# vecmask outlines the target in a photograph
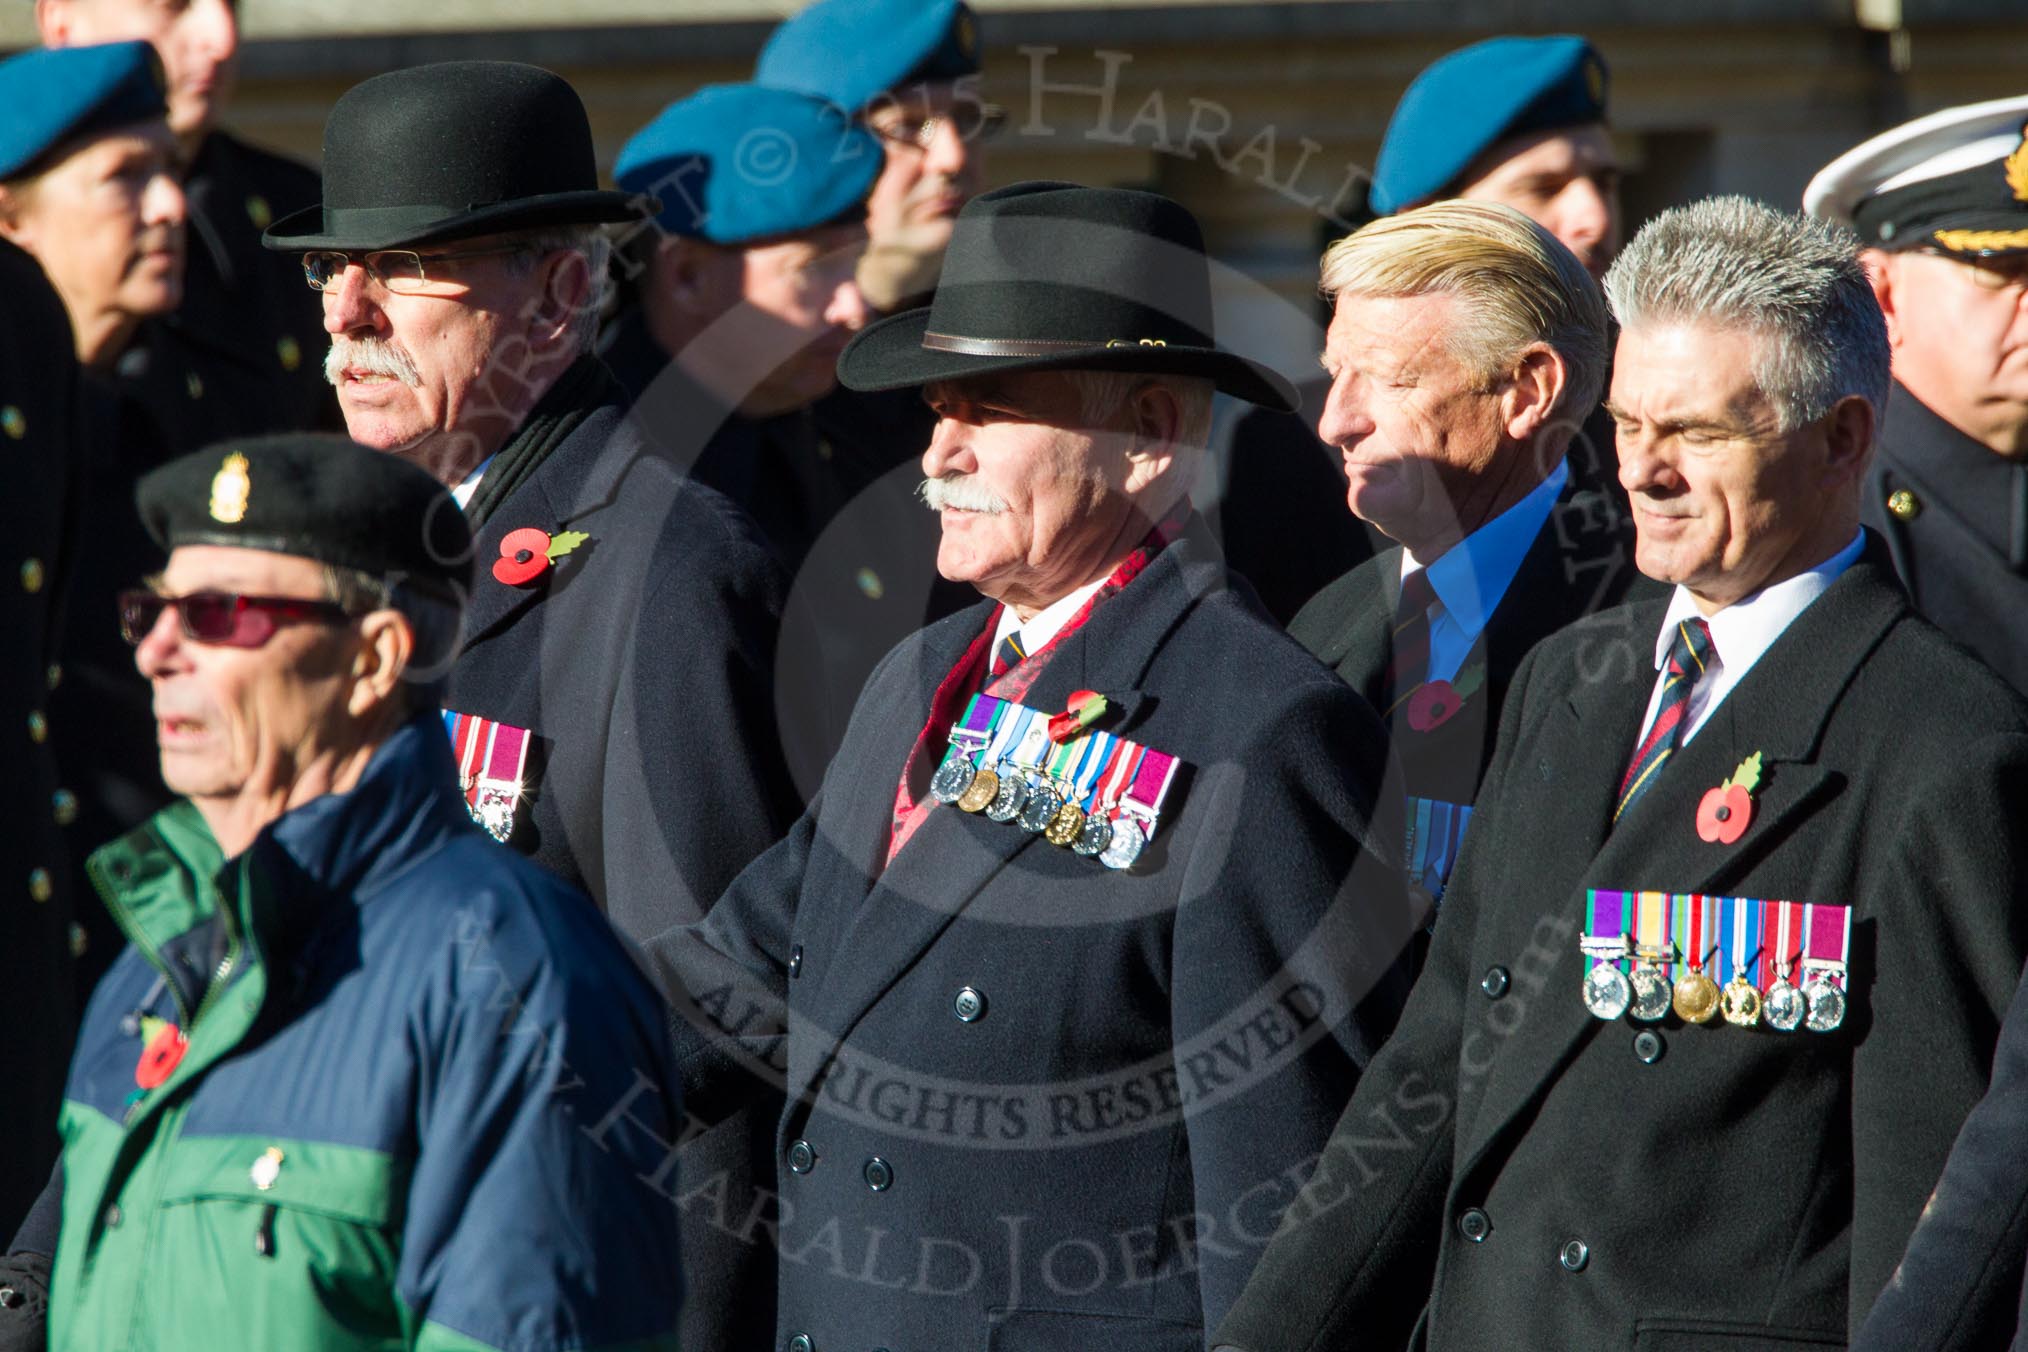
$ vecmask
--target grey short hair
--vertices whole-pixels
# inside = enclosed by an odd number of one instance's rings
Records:
[[[520,250],[510,259],[510,265],[525,274],[532,273],[539,260],[560,249],[575,252],[584,259],[589,270],[590,288],[584,304],[574,317],[570,335],[580,355],[594,350],[600,319],[612,281],[610,274],[612,239],[602,227],[581,225],[526,232],[513,237]]]
[[[1612,312],[1624,328],[1676,323],[1697,323],[1745,330],[1757,336],[1756,378],[1786,432],[1824,416],[1843,398],[1857,394],[1884,412],[1890,386],[1890,350],[1883,316],[1858,256],[1860,239],[1843,226],[1776,209],[1737,195],[1706,199],[1659,214],[1639,231],[1608,271],[1604,284]]]
[[[1208,442],[1212,423],[1215,382],[1208,378],[1125,371],[1073,370],[1066,372],[1079,394],[1081,411],[1087,426],[1102,427],[1112,423],[1135,390],[1151,383],[1171,390],[1181,409],[1180,440],[1191,448],[1203,448]]]
[[[402,674],[406,713],[438,705],[461,639],[462,607],[454,596],[386,579],[363,571],[326,564],[322,570],[326,597],[354,616],[381,609],[392,609],[403,615],[416,639],[408,669]]]

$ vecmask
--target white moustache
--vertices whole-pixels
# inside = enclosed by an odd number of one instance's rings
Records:
[[[326,380],[334,386],[338,386],[347,368],[392,377],[413,388],[421,385],[421,376],[408,356],[399,349],[379,339],[354,339],[341,336],[333,338],[324,365]]]
[[[981,483],[976,475],[951,475],[940,478],[925,479],[919,487],[918,494],[930,510],[940,512],[948,508],[990,514],[1000,514],[1008,511],[1008,504]]]

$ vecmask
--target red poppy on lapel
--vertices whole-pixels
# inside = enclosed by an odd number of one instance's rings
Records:
[[[493,565],[492,572],[497,581],[514,586],[530,586],[548,572],[556,560],[568,554],[590,537],[584,532],[566,531],[553,536],[535,527],[524,527],[508,532],[500,542],[500,556]]]
[[[1762,754],[1758,750],[1743,760],[1732,776],[1719,786],[1707,791],[1700,802],[1696,820],[1698,835],[1706,842],[1732,844],[1740,839],[1750,823],[1752,812],[1752,795],[1759,785],[1762,766]]]

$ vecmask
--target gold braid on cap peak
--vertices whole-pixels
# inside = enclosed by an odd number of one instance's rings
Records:
[[[2028,124],[2024,124],[2022,143],[2003,162],[2006,181],[2013,195],[2017,200],[2028,202]]]
[[[2028,249],[2028,229],[2016,230],[1936,230],[1932,237],[1939,246],[1953,253],[1987,253],[2005,250]]]

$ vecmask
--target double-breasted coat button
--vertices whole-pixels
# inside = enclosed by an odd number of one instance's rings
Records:
[[[1457,1224],[1460,1233],[1468,1242],[1481,1243],[1488,1237],[1492,1228],[1490,1218],[1484,1210],[1475,1207],[1466,1210],[1459,1216]]]
[[[39,558],[31,557],[23,561],[20,567],[20,578],[22,589],[31,594],[38,593],[43,586],[46,576],[45,566]]]
[[[47,739],[48,729],[46,716],[38,710],[30,712],[27,717],[27,727],[28,735],[31,741],[38,744],[43,743]]]
[[[117,1203],[112,1203],[105,1209],[103,1220],[106,1228],[116,1228],[122,1223],[123,1213]]]
[[[39,867],[31,870],[28,879],[28,891],[33,902],[40,903],[47,902],[53,894],[53,878],[48,869]]]
[[[83,957],[89,946],[89,932],[78,922],[73,921],[69,923],[67,936],[70,952],[75,959]]]
[[[1488,998],[1496,1000],[1504,996],[1510,988],[1510,975],[1506,968],[1496,965],[1487,970],[1480,984],[1482,990]]]
[[[47,688],[52,691],[58,688],[61,682],[63,674],[61,664],[53,663],[46,668],[45,679]]]
[[[806,1140],[798,1139],[789,1146],[786,1157],[788,1166],[794,1174],[808,1174],[814,1167],[817,1156],[813,1148]]]
[[[814,1352],[816,1346],[808,1334],[797,1333],[788,1340],[787,1347],[787,1352]]]
[[[801,945],[796,945],[792,947],[787,969],[790,979],[799,978],[803,959],[803,949]]]
[[[74,793],[65,789],[57,789],[52,797],[52,809],[53,817],[57,825],[67,827],[75,822],[79,813],[79,802]]]
[[[1582,1271],[1588,1265],[1589,1253],[1588,1247],[1582,1240],[1572,1239],[1562,1246],[1559,1256],[1559,1260],[1563,1268],[1573,1273]]]
[[[1897,520],[1910,521],[1920,514],[1923,508],[1921,500],[1912,492],[1906,489],[1900,489],[1891,493],[1886,500],[1887,509]]]
[[[26,436],[27,424],[25,417],[17,406],[10,404],[0,408],[0,433],[4,433],[8,438],[17,441]]]
[[[868,1158],[863,1168],[863,1178],[870,1190],[877,1192],[885,1191],[893,1183],[893,1172],[891,1166],[883,1159],[877,1156]]]
[[[960,1021],[970,1023],[979,1020],[986,1010],[986,1000],[982,993],[973,987],[967,986],[959,990],[953,1000],[953,1012]]]
[[[1654,1064],[1663,1056],[1665,1044],[1661,1036],[1652,1029],[1644,1029],[1637,1033],[1633,1040],[1634,1055],[1645,1064]]]

